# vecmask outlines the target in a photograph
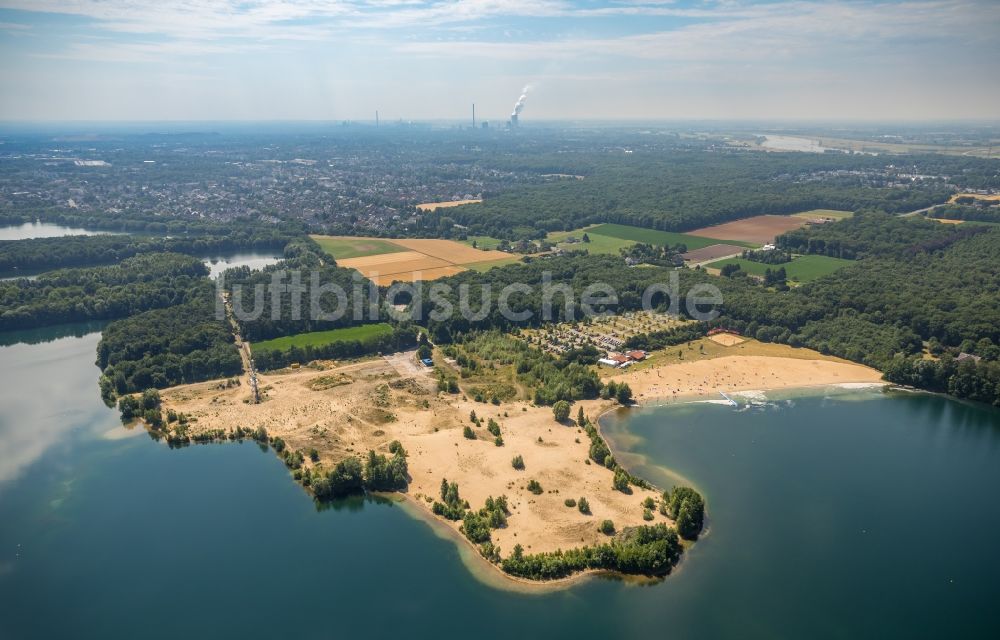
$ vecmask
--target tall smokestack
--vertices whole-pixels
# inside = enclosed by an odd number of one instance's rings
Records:
[[[475,129],[476,125],[475,112],[475,105],[476,104],[472,103],[472,129]]]
[[[379,113],[377,109],[375,112],[375,120],[376,128],[380,127],[379,126]]]

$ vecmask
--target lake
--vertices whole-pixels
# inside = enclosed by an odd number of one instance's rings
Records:
[[[700,488],[708,498],[710,529],[667,580],[647,587],[601,578],[542,595],[497,590],[478,581],[461,560],[459,547],[393,503],[350,499],[321,510],[291,479],[280,460],[251,443],[168,448],[140,432],[125,430],[99,399],[94,353],[100,334],[78,326],[0,336],[0,464],[0,638],[336,637],[507,637],[516,632],[528,637],[689,638],[994,637],[1000,625],[996,611],[998,560],[993,541],[1000,519],[993,492],[1000,484],[1000,412],[926,395],[855,392],[835,396],[799,397],[743,413],[709,403],[643,409],[607,418],[605,429],[630,466],[666,484],[666,464]]]
[[[262,268],[276,263],[283,258],[272,254],[262,253],[248,252],[243,253],[220,256],[209,257],[205,259],[205,264],[209,267],[210,271],[209,277],[214,279],[224,271],[231,268],[245,266],[249,267],[252,270],[258,270]]]
[[[73,235],[87,235],[110,234],[115,232],[103,231],[95,231],[78,228],[73,228],[45,222],[36,221],[19,225],[5,226],[0,226],[0,240],[20,240],[24,239],[58,237]]]

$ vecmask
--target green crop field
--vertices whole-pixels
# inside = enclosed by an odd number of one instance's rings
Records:
[[[282,337],[256,343],[252,345],[252,350],[286,350],[294,346],[302,347],[307,346],[318,346],[340,341],[361,340],[391,333],[393,328],[387,323],[378,323],[325,331],[311,332]]]
[[[708,268],[720,269],[727,264],[739,264],[742,270],[750,274],[762,276],[768,268],[774,270],[784,266],[788,280],[803,283],[828,275],[853,262],[854,261],[818,255],[806,255],[794,258],[791,262],[779,265],[769,265],[738,258],[731,258],[718,261],[705,265]]]
[[[592,239],[597,235],[635,242],[671,246],[678,244],[684,244],[691,250],[722,243],[750,247],[757,246],[751,243],[708,238],[681,233],[661,231],[625,225],[608,223],[599,225],[585,230]],[[581,236],[581,232],[574,232]]]
[[[486,272],[493,268],[519,262],[520,258],[518,255],[513,255],[508,258],[502,258],[497,260],[474,263],[469,263],[462,266],[467,269],[479,272]]]
[[[345,259],[405,251],[405,248],[390,241],[376,238],[313,235],[312,238],[319,244],[322,249],[337,259]]]

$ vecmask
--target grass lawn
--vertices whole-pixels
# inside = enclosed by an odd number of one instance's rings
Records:
[[[705,265],[708,268],[720,269],[727,264],[739,264],[742,270],[752,275],[763,275],[768,268],[774,270],[784,266],[788,280],[798,282],[807,282],[835,272],[839,269],[852,263],[854,261],[817,255],[807,255],[794,258],[791,262],[780,265],[769,265],[738,258],[731,258],[718,261]]]
[[[469,235],[466,240],[460,241],[467,245],[472,246],[474,240],[476,243],[476,248],[483,249],[493,250],[497,248],[501,241],[500,239],[487,236],[481,236]]]
[[[551,232],[545,237],[548,241],[566,250],[586,250],[592,254],[607,254],[618,255],[621,248],[633,245],[635,241],[593,233],[594,226],[567,232]],[[586,232],[590,242],[565,243],[564,240],[571,235],[580,241]]]
[[[816,209],[808,211],[792,214],[793,217],[808,218],[806,219],[822,217],[831,218],[836,220],[840,220],[853,217],[853,212],[847,211],[824,209]]]
[[[345,259],[397,252],[405,251],[406,249],[387,240],[375,238],[368,238],[341,236],[329,236],[313,235],[310,237],[317,242],[322,249],[337,259]]]
[[[308,346],[318,346],[340,341],[361,340],[391,333],[393,328],[387,323],[378,323],[344,328],[325,331],[311,332],[277,338],[252,344],[252,350],[286,350],[293,346],[303,347]]]
[[[697,249],[716,244],[735,244],[740,246],[753,247],[757,246],[752,243],[708,238],[681,233],[661,231],[632,226],[608,223],[595,226],[586,230],[592,240],[597,235],[635,242],[671,246],[681,243],[685,244],[689,250]],[[583,232],[574,232],[581,236]]]

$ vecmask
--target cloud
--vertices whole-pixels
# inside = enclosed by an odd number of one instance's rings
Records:
[[[303,92],[326,92],[322,100],[360,101],[383,90],[375,80],[394,75],[396,83],[430,79],[481,96],[496,79],[510,77],[515,90],[526,80],[544,75],[579,83],[628,79],[638,97],[653,95],[663,83],[677,82],[702,89],[708,98],[724,101],[728,87],[804,93],[822,82],[856,98],[907,84],[907,96],[918,96],[930,86],[957,86],[964,77],[980,79],[962,86],[965,101],[976,100],[981,113],[996,105],[1000,89],[986,81],[1000,64],[1000,3],[995,0],[794,0],[790,2],[614,0],[579,3],[564,0],[157,0],[0,0],[0,7],[20,10],[0,17],[32,26],[30,37],[4,37],[12,56],[0,70],[14,75],[16,54],[51,65],[45,69],[53,78],[68,73],[70,59],[97,63],[83,70],[96,80],[127,77],[118,67],[141,63],[162,74],[213,68],[220,74],[214,85],[250,92],[258,84],[273,88],[301,78]],[[413,99],[439,107],[440,100],[407,85]],[[36,93],[42,96],[45,73],[17,77],[28,86],[37,79]],[[48,29],[45,14],[75,17],[58,21],[57,31]],[[175,94],[198,89],[196,85],[177,82]],[[728,99],[743,100],[729,88]]]

